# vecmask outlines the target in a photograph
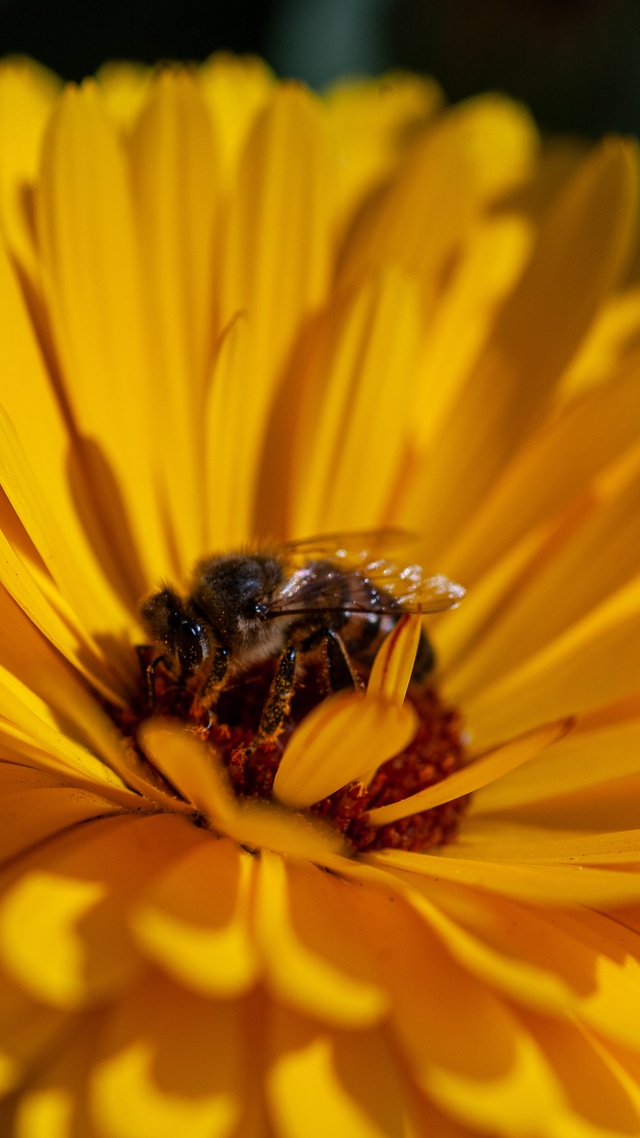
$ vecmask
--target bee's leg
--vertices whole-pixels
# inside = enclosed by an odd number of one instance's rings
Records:
[[[329,684],[332,692],[350,688],[357,688],[359,684],[353,671],[347,651],[341,637],[333,629],[325,629],[324,633],[327,661]]]
[[[280,657],[262,713],[257,731],[252,742],[246,749],[246,756],[250,755],[263,743],[277,738],[282,728],[285,717],[288,712],[294,685],[297,650],[294,645],[288,645]]]
[[[147,688],[147,697],[149,710],[153,711],[156,705],[155,688],[155,671],[159,663],[165,661],[165,657],[161,654],[147,664],[144,654],[153,646],[149,645],[137,645],[136,649],[141,668],[145,675]]]
[[[323,627],[310,634],[301,644],[301,652],[306,653],[322,645],[325,651],[326,671],[325,680],[331,693],[350,688],[355,688],[360,686],[352,668],[349,656],[341,637],[334,629]]]
[[[205,680],[196,696],[195,703],[199,707],[209,711],[215,704],[226,679],[229,661],[229,655],[228,650],[220,646],[216,650],[210,669]]]

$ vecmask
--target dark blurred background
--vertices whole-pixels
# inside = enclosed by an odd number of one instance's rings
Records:
[[[71,80],[94,72],[106,59],[129,58],[151,63],[161,59],[202,60],[215,49],[261,53],[279,73],[300,78],[319,87],[344,74],[373,74],[392,67],[406,67],[434,74],[452,101],[486,89],[500,89],[527,101],[544,128],[597,135],[609,130],[640,133],[640,0],[234,0],[0,0],[0,54],[27,53]]]

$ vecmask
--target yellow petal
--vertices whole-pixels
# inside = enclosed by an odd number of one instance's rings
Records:
[[[211,123],[196,83],[189,72],[165,70],[159,75],[131,136],[130,149],[134,204],[141,249],[147,311],[150,321],[153,376],[157,386],[154,412],[161,438],[171,439],[171,449],[159,448],[164,462],[164,493],[184,574],[203,550],[203,513],[202,488],[204,468],[200,430],[205,380],[212,339],[212,263],[216,201],[216,164]]]
[[[254,413],[254,408],[260,405],[259,374],[251,367],[250,328],[245,316],[238,316],[225,331],[217,350],[205,405],[205,505],[204,509],[205,539],[204,549],[211,550],[234,549],[251,539],[259,453],[256,440],[263,422]]]
[[[258,963],[248,926],[254,860],[229,841],[212,839],[200,844],[155,881],[132,915],[132,925],[135,937],[144,951],[179,982],[201,994],[226,998],[235,997],[250,987],[258,974]]]
[[[30,196],[36,176],[42,136],[57,95],[59,83],[54,75],[30,60],[15,57],[3,61],[0,68],[0,216],[4,235],[10,248],[33,279],[36,262],[32,231],[29,221]]]
[[[612,297],[603,307],[583,345],[563,377],[561,394],[566,398],[609,379],[618,369],[620,363],[636,345],[640,321],[640,290],[636,287],[630,287]]]
[[[74,927],[79,918],[86,914],[104,895],[104,889],[99,882],[87,882],[39,871],[24,876],[2,900],[0,908],[0,949],[5,965],[16,978],[39,998],[58,1007],[73,1008],[82,998],[85,988],[82,976],[84,961],[83,945]],[[41,952],[44,943],[47,947],[46,953]]]
[[[239,170],[237,187],[229,218],[222,295],[222,324],[245,309],[256,333],[256,357],[272,381],[303,315],[322,301],[328,281],[327,201],[331,191],[327,183],[329,170],[319,106],[307,91],[297,84],[283,84],[274,91],[271,101],[259,117],[250,136]]]
[[[21,703],[29,703],[28,690],[33,694],[39,716],[56,728],[56,732],[89,747],[109,763],[118,764],[122,753],[122,740],[113,722],[95,697],[80,680],[77,674],[52,648],[48,641],[38,633],[25,614],[4,592],[0,590],[0,655],[4,677],[11,673],[12,678],[4,681],[10,692],[20,692]],[[13,720],[5,707],[4,713],[11,722],[20,723],[19,719]]]
[[[74,1103],[71,1093],[67,1089],[54,1088],[46,1090],[27,1091],[20,1102],[17,1113],[17,1133],[22,1138],[68,1138],[73,1124]]]
[[[531,1132],[532,1125],[541,1131],[553,1125],[554,1116],[559,1115],[564,1104],[560,1088],[542,1049],[538,1048],[528,1034],[523,1031],[517,1041],[517,1050],[513,1063],[503,1076],[493,1079],[471,1079],[460,1073],[434,1068],[425,1079],[425,1087],[441,1106],[471,1126],[489,1130],[507,1125],[512,1134],[525,1135]]]
[[[470,857],[482,860],[516,863],[533,863],[538,865],[587,864],[596,865],[631,864],[640,860],[640,829],[595,832],[567,829],[547,828],[509,820],[487,819],[468,820],[459,839],[448,851],[447,857]]]
[[[158,1087],[153,1074],[154,1049],[148,1042],[140,1040],[101,1063],[94,1070],[91,1080],[91,1097],[94,1110],[109,1138],[174,1138],[178,1134],[187,1138],[222,1138],[231,1132],[238,1114],[238,1106],[228,1094],[214,1094],[189,1097],[164,1091]]]
[[[387,996],[380,987],[337,966],[324,956],[312,951],[291,922],[288,876],[286,864],[281,858],[263,851],[260,862],[256,900],[256,936],[263,952],[268,982],[277,996],[323,1021],[343,1026],[358,1027],[378,1022],[387,1010]]]
[[[628,1078],[608,1050],[607,1045],[579,1024],[551,1022],[540,1016],[525,1012],[522,1018],[552,1065],[556,1076],[561,1082],[567,1100],[563,1113],[557,1120],[557,1133],[581,1135],[588,1129],[588,1134],[605,1138],[612,1133],[637,1134],[640,1130],[640,1096],[636,1082]]]
[[[412,397],[413,413],[409,418],[408,429],[412,445],[421,459],[459,395],[469,372],[492,332],[497,308],[514,286],[530,253],[533,236],[530,227],[520,215],[482,219],[471,232],[467,245],[460,251],[457,266],[429,321]]]
[[[446,856],[446,846],[443,855],[419,854],[396,850],[386,850],[367,856],[366,861],[373,865],[463,883],[518,898],[544,903],[558,903],[575,902],[595,905],[603,903],[619,905],[637,900],[640,896],[640,877],[637,873],[578,866],[560,866],[516,865]]]
[[[4,587],[34,624],[65,658],[75,664],[80,674],[88,674],[97,688],[117,705],[122,702],[122,694],[114,690],[106,669],[98,667],[96,661],[90,661],[91,668],[81,658],[77,638],[48,598],[43,593],[30,574],[29,566],[0,530],[0,579]]]
[[[239,1001],[221,1001],[200,998],[165,978],[154,970],[143,976],[118,1004],[112,1005],[93,1030],[92,1064],[88,1079],[89,1108],[97,1129],[110,1138],[183,1138],[223,1138],[236,1127],[246,1082],[245,1048],[251,1048],[257,1033],[250,1023],[250,1016]]]
[[[410,680],[421,633],[421,616],[406,614],[385,639],[377,654],[368,680],[367,696],[382,696],[399,704],[403,703]]]
[[[604,915],[597,914],[584,907],[568,913],[536,906],[521,900],[484,893],[447,882],[420,881],[418,888],[409,887],[406,896],[444,940],[455,957],[475,974],[534,1009],[573,1012],[596,1029],[636,1047],[640,1028],[635,1012],[640,974],[638,962],[638,936]]]
[[[640,428],[640,382],[637,363],[634,359],[607,383],[576,398],[529,438],[475,514],[469,519],[445,557],[447,570],[455,576],[458,567],[463,566],[468,585],[489,568],[519,539],[546,518],[563,508],[590,483],[593,477],[637,439]],[[555,473],[553,479],[547,476],[550,469]]]
[[[488,201],[511,188],[527,175],[536,145],[535,130],[525,111],[516,104],[499,96],[489,95],[467,101],[440,118],[433,128],[422,137],[383,194],[375,195],[357,218],[342,256],[340,284],[351,284],[390,263],[416,274],[420,280],[425,308],[429,311],[441,287],[442,278],[456,252]]]
[[[256,56],[237,56],[224,52],[216,52],[198,68],[196,77],[211,115],[213,128],[220,151],[221,173],[226,186],[235,177],[237,164],[248,135],[258,114],[272,94],[275,78],[265,62]]]
[[[464,702],[542,648],[625,584],[636,576],[638,570],[637,543],[638,517],[640,513],[640,476],[636,475],[620,493],[596,506],[575,531],[567,534],[564,543],[521,588],[502,612],[495,615],[492,626],[457,669],[449,690],[456,702]]]
[[[409,903],[414,906],[441,939],[457,961],[482,981],[534,1008],[564,1014],[570,1009],[579,1005],[572,983],[572,967],[579,956],[579,944],[565,944],[567,967],[559,969],[543,957],[541,961],[536,951],[539,942],[535,911],[501,897],[472,894],[475,905],[467,904],[468,891],[456,905],[461,887],[440,881],[434,891],[432,883],[420,882],[418,888],[408,884],[408,876],[400,882],[394,875],[393,882],[396,888],[400,887]],[[494,908],[501,904],[513,905],[512,924],[519,931],[527,928],[530,915],[532,945],[530,953],[526,948],[526,932],[523,936],[524,945],[514,952],[500,940],[492,920]],[[469,915],[469,909],[478,917],[474,925]]]
[[[434,785],[395,803],[373,809],[367,816],[372,825],[385,825],[407,816],[436,806],[475,791],[533,758],[541,749],[554,743],[570,729],[572,721],[561,721],[526,734],[478,759]]]
[[[544,648],[465,704],[466,719],[476,746],[485,747],[511,734],[530,729],[544,719],[556,718],[569,713],[578,714],[626,695],[637,688],[636,678],[640,668],[640,592],[636,581],[621,590]]]
[[[3,809],[5,813],[2,834],[0,838],[0,857],[5,858],[13,857],[17,853],[68,827],[90,819],[120,812],[122,807],[86,790],[60,786],[13,793],[3,792]]]
[[[85,627],[92,628],[101,623],[106,627],[132,626],[130,617],[110,586],[109,579],[119,579],[113,564],[113,553],[102,548],[98,552],[90,546],[91,537],[84,529],[78,508],[86,473],[79,469],[74,471],[74,485],[70,486],[69,454],[72,440],[55,396],[17,279],[4,251],[0,249],[0,321],[5,331],[3,342],[6,382],[3,386],[1,402],[27,456],[24,461],[35,484],[23,489],[21,496],[37,497],[45,511],[55,515],[58,534],[57,549],[72,546],[75,572],[84,582],[77,583],[79,604],[87,593],[92,601],[95,625],[85,622]],[[64,563],[52,566],[69,577],[71,567]],[[35,540],[41,539],[44,522],[40,517]],[[11,469],[13,479],[19,476],[14,463]],[[49,555],[48,567],[51,567],[50,539],[47,544]],[[32,413],[35,404],[40,409],[37,417]],[[71,595],[72,609],[76,597]]]
[[[343,692],[326,699],[309,714],[295,730],[285,750],[274,781],[274,796],[286,805],[301,808],[320,800],[352,781],[365,776],[368,772],[405,748],[417,730],[417,716],[411,705],[392,703],[382,697],[366,696],[359,693]]]
[[[397,271],[388,271],[370,278],[351,295],[340,295],[311,329],[301,345],[300,358],[294,357],[285,392],[295,415],[291,436],[280,448],[280,457],[291,449],[290,479],[296,489],[291,520],[292,532],[300,536],[352,527],[356,517],[359,528],[382,526],[406,439],[413,377],[418,361],[421,327],[417,293],[413,282]],[[288,425],[281,422],[282,433]]]
[[[337,159],[336,207],[341,220],[352,216],[365,195],[370,193],[394,170],[410,148],[416,136],[432,119],[442,101],[442,92],[434,80],[402,72],[390,72],[379,78],[342,78],[327,90],[324,100],[331,136]]]
[[[145,721],[140,732],[141,744],[157,767],[216,828],[250,849],[270,849],[296,857],[305,857],[320,863],[343,848],[343,839],[336,831],[302,815],[294,815],[270,803],[236,800],[232,794],[215,752],[195,737],[176,721],[157,719]]]
[[[531,259],[519,282],[501,308],[491,336],[438,438],[425,471],[422,489],[415,494],[412,517],[426,529],[430,561],[438,557],[477,508],[511,456],[543,414],[554,384],[579,344],[605,295],[614,287],[627,262],[635,232],[637,184],[637,153],[631,144],[611,140],[596,148],[552,209],[542,227]]]
[[[541,754],[521,775],[516,772],[484,788],[474,801],[474,810],[477,814],[490,813],[565,795],[640,771],[640,722],[634,719],[594,731],[583,731],[578,724],[568,737],[560,741],[550,754]]]
[[[113,517],[112,534],[119,555],[135,580],[135,555],[146,566],[149,580],[171,569],[160,519],[155,483],[156,439],[149,408],[153,406],[154,386],[145,327],[140,261],[136,243],[133,209],[124,158],[115,129],[101,105],[97,87],[88,81],[80,91],[68,87],[55,110],[45,139],[38,195],[38,223],[47,296],[67,394],[80,434],[89,439],[97,455],[92,472],[106,517]],[[137,539],[137,545],[130,546],[121,508]],[[113,478],[117,481],[122,503],[113,492]]]
[[[215,753],[198,740],[177,721],[159,718],[145,720],[139,730],[139,741],[143,749],[161,772],[193,806],[207,816],[223,824],[232,816],[234,804],[232,795]]]
[[[50,705],[5,669],[0,666],[0,713],[8,722],[0,722],[0,731],[10,738],[28,741],[51,755],[51,765],[53,769],[60,764],[80,775],[94,781],[97,790],[103,784],[122,785],[119,779],[113,776],[105,764],[85,747],[80,746],[62,733]]]
[[[131,984],[138,962],[125,924],[133,901],[147,885],[150,878],[201,838],[195,829],[166,814],[144,817],[129,815],[86,822],[67,829],[22,856],[19,862],[5,868],[0,908],[0,953],[6,970],[21,986],[52,1007],[68,1008],[99,1002]]]
[[[259,116],[251,132],[239,168],[238,177],[223,224],[224,242],[221,275],[220,319],[223,328],[240,312],[246,312],[251,330],[252,359],[249,366],[258,370],[260,382],[254,387],[258,397],[251,409],[255,446],[260,448],[270,401],[282,367],[303,319],[323,301],[328,282],[330,171],[320,110],[311,95],[295,84],[282,84]]]
[[[99,69],[96,76],[103,98],[104,104],[110,115],[126,129],[130,129],[134,124],[148,97],[153,77],[153,70],[140,64],[119,60],[106,62]]]
[[[320,1036],[305,1047],[286,1051],[274,1061],[268,1075],[267,1086],[273,1113],[277,1119],[278,1131],[284,1138],[324,1138],[326,1134],[347,1135],[351,1138],[385,1138],[391,1132],[377,1123],[358,1100],[348,1093],[335,1069],[330,1039]]]

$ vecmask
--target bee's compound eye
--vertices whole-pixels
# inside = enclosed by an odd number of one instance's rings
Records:
[[[203,661],[206,654],[206,641],[202,628],[196,621],[188,620],[182,620],[178,629],[176,639],[176,649],[182,668],[187,671],[193,671],[198,668]]]
[[[244,619],[250,621],[264,619],[268,611],[268,606],[264,604],[251,601],[242,606],[241,614]]]

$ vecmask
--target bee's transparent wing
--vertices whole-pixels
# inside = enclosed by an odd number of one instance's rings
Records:
[[[389,594],[400,608],[405,612],[435,613],[457,606],[465,595],[465,588],[440,574],[426,576],[422,567],[418,565],[399,566],[383,559],[368,564],[361,572],[379,589]]]
[[[408,612],[434,613],[456,606],[464,595],[465,589],[441,575],[427,577],[419,565],[399,565],[384,558],[377,558],[344,565],[333,561],[317,562],[312,560],[293,571],[280,593],[269,605],[269,615],[304,615],[317,611],[352,613]]]

